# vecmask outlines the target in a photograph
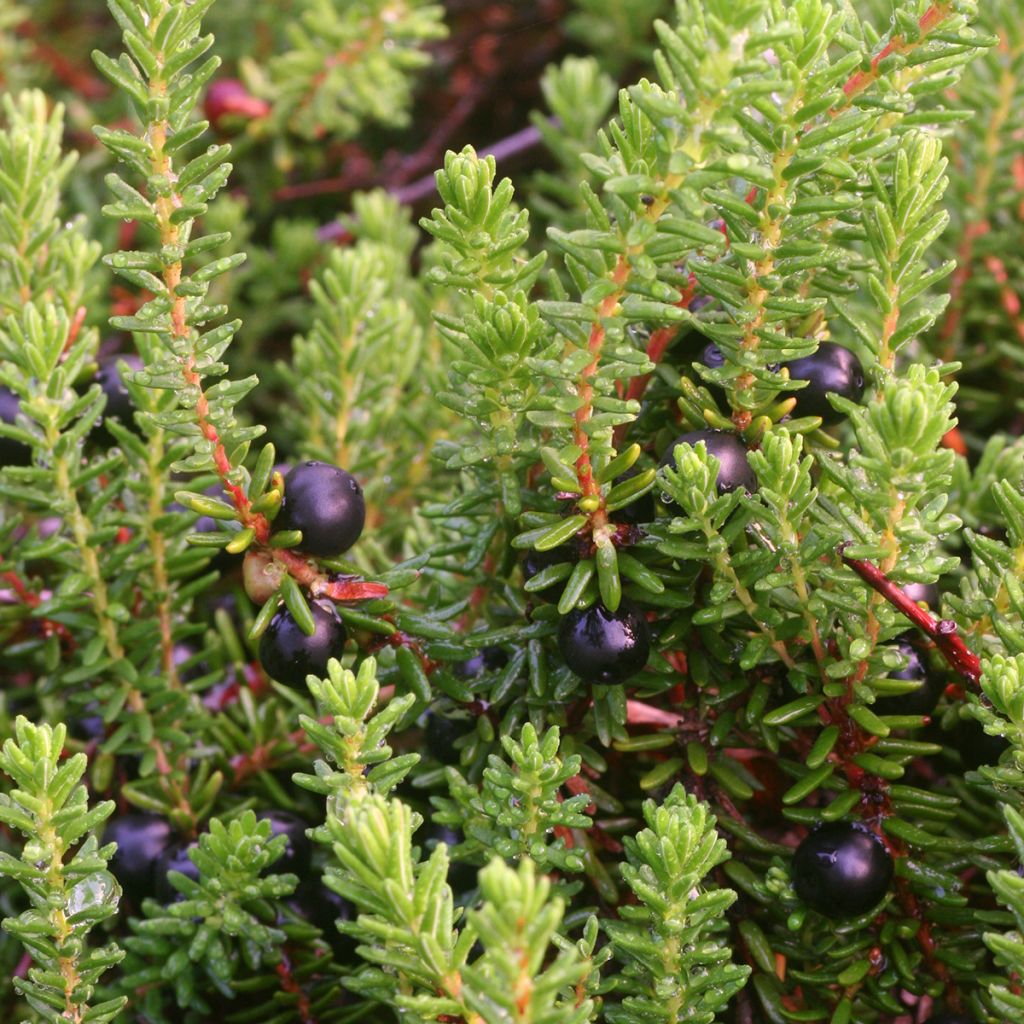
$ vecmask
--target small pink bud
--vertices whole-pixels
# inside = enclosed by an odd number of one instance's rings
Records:
[[[233,117],[246,120],[264,117],[270,112],[270,104],[265,101],[250,94],[244,85],[238,79],[222,79],[212,83],[207,91],[204,103],[204,112],[206,117],[215,128],[220,128],[223,119]]]

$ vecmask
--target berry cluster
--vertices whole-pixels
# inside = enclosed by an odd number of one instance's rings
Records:
[[[572,671],[591,684],[614,684],[624,682],[646,667],[650,649],[650,626],[642,610],[626,599],[614,613],[598,603],[586,609],[574,609],[560,621],[558,641],[562,657]],[[789,379],[805,382],[797,400],[800,413],[821,418],[829,426],[839,421],[827,397],[831,392],[857,402],[864,392],[865,380],[861,363],[852,351],[832,343],[822,343],[815,354],[788,364]],[[683,443],[693,446],[703,443],[708,454],[718,461],[717,490],[721,494],[740,489],[753,494],[758,484],[747,458],[747,448],[737,434],[721,430],[703,429],[682,434],[672,442],[662,456],[659,467],[676,469],[676,448]],[[546,552],[530,551],[521,564],[525,583],[544,571],[577,559],[570,544]],[[618,521],[636,527],[655,518],[654,500],[649,492],[619,512]],[[720,367],[725,362],[718,347],[711,343],[704,349],[703,362],[709,368]],[[560,599],[563,588],[546,587],[550,599]],[[669,495],[661,496],[666,512],[671,513],[675,507]],[[615,480],[616,484],[639,471],[635,467]]]
[[[836,920],[866,915],[881,903],[888,891],[894,874],[894,860],[882,840],[864,824],[839,821],[818,826],[800,844],[793,857],[791,873],[796,893],[809,908]],[[599,601],[586,608],[574,608],[560,619],[557,644],[565,664],[588,685],[623,684],[646,667],[651,647],[651,630],[646,613],[632,601],[624,597],[614,614]],[[828,398],[831,393],[857,403],[864,394],[865,376],[856,354],[837,344],[823,343],[813,355],[789,363],[785,368],[791,380],[805,382],[796,393],[795,415],[819,417],[823,426],[836,426],[842,418]],[[890,674],[891,681],[906,684],[899,692],[877,697],[874,710],[886,715],[929,716],[945,690],[946,676],[932,669],[927,652],[912,632],[897,638],[896,646],[906,665]],[[658,468],[677,469],[677,446],[703,444],[707,453],[718,461],[717,492],[723,495],[738,489],[754,494],[758,485],[740,435],[723,430],[705,429],[680,434],[663,452]],[[582,556],[575,541],[547,551],[530,550],[520,563],[524,583],[540,578],[527,592],[542,599],[560,600],[573,564]],[[444,764],[459,759],[455,743],[468,729],[432,713],[427,720],[428,749]],[[641,528],[658,514],[652,494],[618,512],[617,521]],[[908,598],[936,609],[940,598],[934,585],[909,585],[905,589]],[[700,361],[706,369],[719,369],[725,361],[716,345],[708,344]],[[660,495],[662,514],[672,515],[676,509],[670,495]],[[957,1024],[961,1019],[939,1015],[931,1024]]]
[[[129,429],[134,429],[134,408],[129,391],[122,377],[119,362],[124,361],[132,372],[142,370],[142,360],[135,354],[121,356],[116,354],[102,359],[97,369],[94,380],[99,385],[106,400],[104,408],[104,419],[115,419]],[[0,466],[23,466],[31,463],[31,449],[22,442],[6,436],[0,436]],[[17,427],[20,410],[20,401],[17,395],[7,387],[0,386],[0,422]],[[91,440],[112,444],[113,438],[102,421],[91,434]]]
[[[842,414],[832,404],[828,396],[834,394],[855,403],[861,400],[866,384],[863,366],[855,353],[843,346],[830,342],[822,342],[813,354],[792,361],[785,366],[790,381],[804,382],[804,386],[793,393],[796,399],[795,414],[800,416],[819,417],[824,426],[833,426],[842,421]],[[701,352],[700,363],[705,370],[717,370],[725,365],[725,358],[717,345],[710,343]],[[712,384],[713,391],[720,393],[720,388]]]
[[[630,601],[623,601],[615,613],[598,604],[586,609],[573,609],[560,623],[558,641],[562,657],[573,672],[589,683],[606,685],[624,682],[646,666],[650,650],[650,628],[643,611]],[[815,354],[788,364],[790,379],[807,382],[797,402],[802,412],[819,417],[828,424],[838,421],[826,395],[832,392],[855,401],[862,396],[865,382],[861,363],[850,350],[831,343],[822,343]],[[658,466],[676,469],[676,447],[684,443],[693,446],[703,443],[708,454],[718,460],[717,490],[722,494],[739,488],[749,493],[757,491],[757,481],[747,459],[747,449],[738,435],[721,430],[707,429],[683,433],[668,446]],[[560,565],[575,562],[577,555],[570,544],[550,550],[528,552],[521,565],[524,582]],[[654,498],[648,492],[619,512],[618,521],[636,527],[655,518]],[[720,367],[724,361],[717,346],[710,344],[704,350],[703,363],[708,367]],[[563,591],[566,572],[538,593],[557,601]],[[670,497],[661,497],[667,513],[675,507]],[[615,480],[616,484],[639,471],[635,467]]]
[[[199,880],[199,870],[189,855],[198,845],[197,841],[175,837],[172,827],[166,819],[152,813],[134,812],[116,817],[109,822],[103,836],[103,843],[115,842],[118,848],[109,863],[111,870],[127,896],[137,905],[145,898],[153,897],[165,905],[183,898],[170,876],[170,872],[178,872],[195,881]],[[312,846],[306,834],[308,824],[297,816],[283,810],[265,810],[257,813],[257,819],[270,821],[272,838],[284,834],[287,838],[283,854],[267,870],[268,874],[293,873],[308,883],[312,858]]]
[[[309,460],[291,469],[283,478],[284,496],[275,523],[276,530],[301,532],[299,550],[306,555],[323,558],[337,557],[347,551],[359,540],[365,524],[366,508],[361,486],[352,475],[339,467],[321,461]],[[314,626],[313,632],[307,635],[284,604],[275,613],[260,640],[259,653],[260,662],[271,677],[289,686],[302,687],[308,675],[323,676],[330,658],[341,658],[347,638],[347,632],[334,603],[326,599],[316,599],[310,605]],[[249,594],[257,600],[266,600],[267,595],[258,594],[250,585]]]
[[[126,896],[137,908],[148,897],[165,906],[182,901],[185,897],[172,875],[176,872],[195,883],[200,881],[200,871],[190,855],[199,845],[196,839],[177,838],[167,820],[154,814],[133,812],[112,819],[104,830],[103,843],[117,843],[117,850],[108,865]],[[257,819],[270,821],[272,838],[284,834],[287,842],[280,857],[265,869],[266,874],[295,874],[299,880],[296,892],[283,904],[292,915],[319,928],[339,963],[350,962],[356,945],[351,938],[337,930],[335,922],[353,919],[352,905],[325,885],[320,874],[312,865],[312,845],[307,836],[308,823],[294,813],[273,809],[257,812]]]

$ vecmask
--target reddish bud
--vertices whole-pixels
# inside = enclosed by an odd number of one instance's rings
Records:
[[[207,91],[204,103],[205,116],[215,128],[220,128],[222,120],[227,117],[233,117],[243,120],[249,120],[264,117],[270,112],[270,105],[266,101],[251,95],[242,83],[236,79],[224,79],[213,82]]]

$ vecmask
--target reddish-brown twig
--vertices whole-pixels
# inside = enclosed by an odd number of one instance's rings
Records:
[[[64,355],[69,351],[76,341],[88,311],[84,305],[77,308],[69,325],[68,333],[64,348]]]
[[[527,151],[537,146],[542,140],[541,132],[535,126],[529,126],[487,147],[479,154],[483,157],[492,156],[499,162]],[[433,172],[400,187],[388,190],[402,205],[412,205],[432,195],[436,190],[436,177]],[[318,240],[322,242],[342,240],[349,235],[349,229],[345,222],[334,221],[322,226],[318,232]],[[332,179],[339,187],[330,191],[342,191],[349,187],[350,183],[347,178]],[[293,191],[301,186],[293,186]]]
[[[594,394],[593,381],[600,367],[601,354],[606,336],[604,319],[611,316],[623,293],[630,274],[629,261],[620,255],[610,278],[616,290],[600,302],[589,337],[588,348],[592,358],[581,374],[577,386],[577,390],[581,403],[575,414],[574,443],[581,450],[576,462],[576,469],[583,497],[595,499],[602,504],[590,517],[595,526],[604,525],[605,518],[600,488],[593,475],[590,452],[590,439],[587,426],[592,415]]]
[[[848,557],[844,552],[849,543],[844,543],[839,550],[843,562],[931,639],[955,671],[969,683],[976,685],[980,677],[981,668],[979,658],[969,650],[958,634],[956,622],[949,620],[937,620],[912,600],[876,566],[869,562]]]
[[[312,1014],[309,998],[293,974],[290,959],[286,951],[282,953],[281,959],[276,968],[277,973],[281,981],[281,987],[284,991],[295,995],[297,1000],[295,1009],[302,1024],[316,1024],[316,1019]]]

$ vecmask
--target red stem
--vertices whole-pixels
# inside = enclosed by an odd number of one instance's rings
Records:
[[[309,998],[292,973],[291,962],[286,952],[283,951],[281,959],[276,968],[276,972],[281,980],[281,988],[286,992],[297,995],[296,1011],[302,1024],[317,1024],[316,1019],[312,1014]]]
[[[912,600],[876,566],[869,562],[848,557],[843,552],[849,543],[845,543],[838,548],[843,561],[849,567],[932,640],[954,670],[970,684],[976,685],[980,677],[981,669],[979,658],[969,650],[957,632],[957,624],[952,620],[937,620]]]
[[[0,579],[6,580],[10,584],[21,603],[28,607],[33,608],[39,605],[40,600],[39,596],[31,591],[14,571],[5,571],[0,573]]]
[[[679,329],[675,324],[657,329],[649,337],[646,352],[648,359],[657,365]],[[645,375],[631,379],[625,395],[627,400],[641,400],[652,374]],[[687,310],[695,295],[697,282],[695,275],[690,273],[688,283],[676,305]]]
[[[919,19],[919,38],[912,44],[907,44],[902,36],[894,36],[872,60],[869,71],[857,71],[844,84],[843,91],[848,100],[863,92],[878,76],[878,68],[883,60],[894,53],[905,52],[910,49],[945,21],[952,13],[947,4],[937,3],[931,5]]]

